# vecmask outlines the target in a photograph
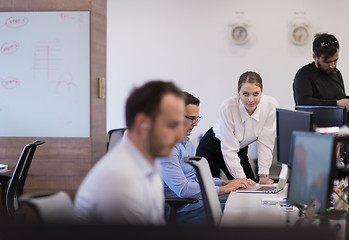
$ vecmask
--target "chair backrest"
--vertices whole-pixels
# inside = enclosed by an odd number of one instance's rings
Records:
[[[20,206],[18,201],[18,197],[23,194],[23,190],[27,175],[37,146],[42,144],[46,142],[40,140],[35,141],[35,142],[28,144],[24,147],[11,178],[10,182],[7,189],[6,198],[6,204],[5,202],[7,212],[9,216],[13,216],[17,215],[17,210]]]
[[[35,193],[25,194],[21,196],[19,200],[22,206],[27,206],[33,210],[39,222],[48,223],[68,223],[73,222],[73,217],[74,209],[72,200],[66,192],[62,191],[46,193]]]
[[[113,129],[108,131],[109,137],[109,142],[107,144],[107,151],[109,150],[117,144],[121,139],[123,135],[126,130],[126,128],[120,128],[118,129]]]
[[[207,221],[209,225],[214,225],[219,226],[222,216],[222,211],[219,199],[217,193],[209,166],[207,160],[203,157],[186,157],[182,159],[188,163],[192,165],[195,169],[197,174],[204,203],[205,211],[206,211]]]

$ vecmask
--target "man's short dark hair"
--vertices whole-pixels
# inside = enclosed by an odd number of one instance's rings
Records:
[[[183,99],[183,92],[175,84],[171,82],[167,82],[159,80],[152,80],[139,87],[134,89],[131,93],[126,102],[126,125],[128,129],[131,129],[133,125],[135,117],[138,113],[144,113],[152,119],[155,119],[160,110],[160,106],[162,98],[165,94],[170,93],[175,95]]]
[[[185,103],[186,106],[190,104],[193,104],[199,106],[200,104],[200,100],[191,94],[185,91],[183,91],[184,95]]]
[[[317,56],[315,57],[319,58],[323,55],[325,60],[326,59],[330,57],[331,57],[336,53],[339,48],[339,44],[338,39],[334,36],[330,34],[324,33],[319,33],[315,35],[315,38],[313,42],[313,53]]]

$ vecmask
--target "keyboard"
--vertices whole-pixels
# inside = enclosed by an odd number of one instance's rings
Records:
[[[274,186],[264,186],[259,188],[258,187],[257,191],[272,191],[276,189],[276,187]]]

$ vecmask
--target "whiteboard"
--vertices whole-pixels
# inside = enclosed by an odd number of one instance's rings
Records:
[[[0,12],[0,136],[5,137],[90,137],[90,94],[89,86],[90,82],[89,29],[89,11],[74,12],[69,10],[62,12]]]

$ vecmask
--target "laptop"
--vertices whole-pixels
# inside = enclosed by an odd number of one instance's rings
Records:
[[[279,180],[277,186],[265,186],[261,184],[257,184],[253,186],[249,186],[245,189],[239,189],[235,191],[238,193],[254,193],[271,194],[275,194],[281,191],[286,186],[287,178],[288,167],[286,164],[282,164],[282,167],[279,176]]]

